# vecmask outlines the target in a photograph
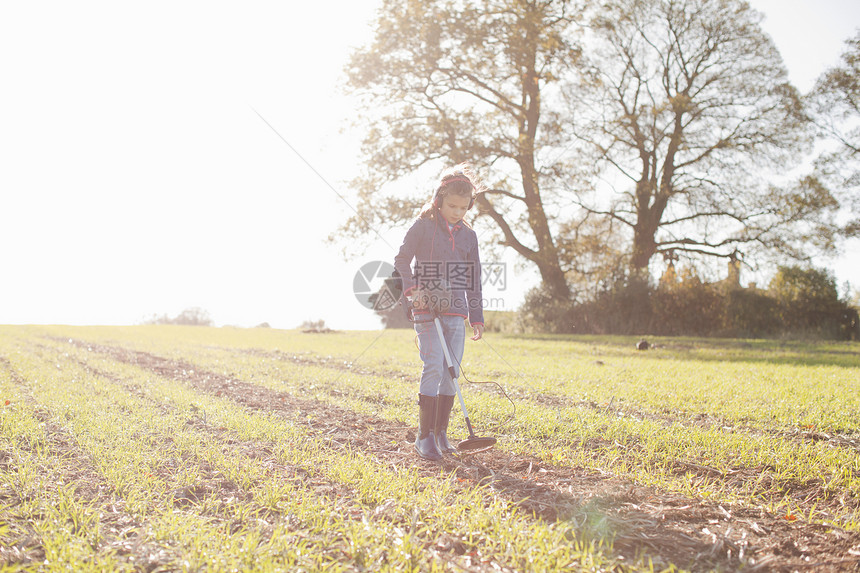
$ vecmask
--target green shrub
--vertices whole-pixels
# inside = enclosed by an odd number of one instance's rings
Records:
[[[662,335],[683,335],[706,336],[720,329],[722,325],[723,305],[723,295],[715,286],[705,283],[694,273],[688,271],[681,274],[680,280],[664,277],[652,297],[652,305],[654,316],[652,332]]]
[[[825,339],[860,339],[860,319],[856,310],[839,298],[834,279],[827,270],[781,267],[766,291],[753,288],[727,287],[725,283],[706,283],[691,271],[683,271],[680,277],[668,271],[656,287],[652,287],[645,276],[628,276],[619,280],[609,288],[584,301],[556,300],[540,286],[529,292],[518,314],[517,330],[528,332],[637,335],[648,334],[672,336],[718,336],[747,338],[780,337]],[[510,331],[500,325],[499,330]]]
[[[573,302],[568,300],[559,300],[552,295],[541,285],[530,290],[525,296],[524,301],[518,313],[518,322],[519,329],[526,332],[563,333],[579,332],[574,326],[573,310],[575,306]]]
[[[779,321],[783,334],[791,336],[811,336],[829,338],[837,338],[842,330],[843,314],[848,306],[839,299],[835,278],[826,270],[793,266],[780,268],[769,284],[769,293],[776,302]]]
[[[741,338],[759,338],[771,336],[780,330],[778,306],[774,298],[770,296],[764,291],[753,289],[731,289],[724,295],[724,312],[722,320],[723,326],[720,335]]]

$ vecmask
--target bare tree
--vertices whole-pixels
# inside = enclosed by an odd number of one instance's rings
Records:
[[[797,90],[788,81],[782,60],[771,40],[760,28],[760,15],[741,0],[613,0],[602,4],[590,21],[589,44],[593,48],[582,62],[583,81],[569,94],[576,135],[583,144],[579,149],[593,156],[602,182],[597,193],[579,196],[578,203],[589,212],[614,220],[629,231],[631,269],[646,269],[655,253],[682,252],[723,257],[737,256],[737,250],[762,248],[803,259],[809,239],[833,235],[825,221],[836,204],[824,187],[809,179],[776,185],[769,182],[798,164],[812,139]]]
[[[384,0],[373,43],[355,53],[348,68],[350,86],[365,99],[364,174],[354,182],[359,192],[358,213],[340,229],[351,238],[412,219],[431,190],[421,190],[414,196],[392,196],[385,186],[428,167],[470,160],[487,173],[490,190],[478,196],[479,219],[498,242],[537,266],[548,296],[569,300],[575,275],[606,281],[619,272],[646,269],[654,254],[676,252],[727,257],[759,249],[794,258],[807,257],[806,243],[815,240],[826,249],[833,234],[827,217],[837,203],[815,178],[769,185],[770,174],[786,174],[810,146],[811,132],[797,91],[789,84],[778,52],[759,26],[760,15],[741,0],[613,0],[587,3],[594,15],[573,2],[561,0],[464,0],[459,2]]]
[[[860,237],[860,30],[853,37],[846,41],[846,49],[842,55],[840,64],[828,70],[821,76],[809,97],[814,117],[823,137],[834,145],[817,159],[816,173],[835,193],[847,215],[843,230],[846,236]]]
[[[366,175],[355,182],[360,191],[359,214],[342,227],[346,233],[369,233],[371,225],[397,223],[412,219],[427,194],[426,190],[417,197],[384,197],[378,190],[387,182],[394,181],[426,165],[471,161],[481,167],[494,167],[493,188],[477,197],[479,212],[494,223],[499,241],[536,265],[546,286],[557,296],[567,299],[569,292],[553,231],[553,221],[559,214],[547,212],[541,190],[543,174],[535,156],[543,147],[559,145],[562,121],[558,114],[545,112],[542,99],[546,90],[553,91],[562,73],[580,54],[571,31],[575,12],[572,2],[547,0],[539,1],[502,0],[457,2],[386,0],[381,10],[373,43],[353,56],[348,72],[351,87],[364,96],[371,116],[364,141]]]

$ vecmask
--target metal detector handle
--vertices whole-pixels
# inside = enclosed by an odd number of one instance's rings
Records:
[[[439,317],[435,314],[434,321],[448,369],[452,379],[465,420],[470,437],[474,437],[474,434],[464,400],[458,382],[456,371],[443,332]]]

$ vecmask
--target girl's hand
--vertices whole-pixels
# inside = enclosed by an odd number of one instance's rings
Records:
[[[484,325],[479,324],[472,325],[474,333],[474,337],[473,335],[470,339],[476,341],[481,339],[483,334],[484,329]]]

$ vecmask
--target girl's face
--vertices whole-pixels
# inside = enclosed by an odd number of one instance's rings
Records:
[[[471,197],[450,194],[443,197],[442,201],[442,205],[440,209],[442,216],[449,224],[454,224],[463,219],[471,201]]]

